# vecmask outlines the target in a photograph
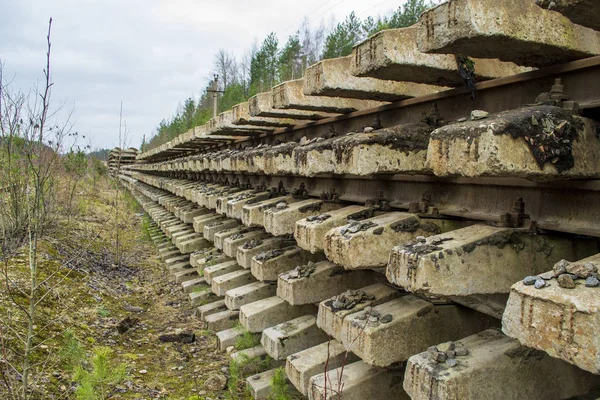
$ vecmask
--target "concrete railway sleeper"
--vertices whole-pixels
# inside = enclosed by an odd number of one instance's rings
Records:
[[[489,356],[496,343],[512,343],[510,349],[498,354],[509,360],[501,370],[510,376],[525,373],[540,366],[571,376],[576,384],[559,389],[570,395],[578,395],[592,390],[600,379],[551,357],[532,363],[531,350],[521,350],[519,343],[499,332],[501,313],[479,313],[459,304],[467,304],[476,310],[485,309],[485,300],[474,307],[473,293],[456,292],[441,296],[399,284],[390,275],[396,268],[395,254],[423,243],[425,249],[417,250],[418,258],[445,251],[450,244],[465,252],[460,262],[452,262],[451,257],[438,259],[467,269],[461,275],[468,276],[471,264],[491,266],[490,261],[470,261],[478,252],[493,253],[493,259],[511,261],[511,255],[500,256],[498,252],[512,251],[519,256],[539,255],[546,264],[539,264],[540,259],[518,265],[539,265],[539,271],[522,270],[522,276],[545,271],[562,258],[577,258],[573,253],[561,253],[548,260],[547,252],[578,251],[582,258],[597,252],[597,239],[559,235],[532,234],[531,229],[496,227],[469,221],[442,234],[439,227],[428,234],[400,238],[389,250],[388,279],[398,287],[391,287],[380,270],[366,270],[372,277],[348,275],[335,273],[337,267],[343,272],[346,266],[330,261],[315,262],[293,256],[285,246],[295,242],[291,235],[277,238],[258,228],[241,234],[254,233],[246,242],[238,245],[237,252],[260,247],[264,241],[277,240],[280,245],[254,255],[251,264],[282,258],[277,267],[278,282],[260,282],[260,272],[242,267],[216,247],[206,247],[189,256],[169,257],[167,265],[187,258],[189,267],[191,259],[203,276],[194,276],[182,282],[182,289],[190,294],[190,301],[198,307],[197,315],[227,343],[229,333],[239,323],[252,332],[263,332],[261,351],[277,360],[287,359],[290,384],[303,394],[314,397],[322,395],[323,357],[327,357],[326,344],[331,350],[330,337],[340,341],[347,364],[343,379],[349,393],[376,393],[381,382],[399,375],[404,377],[404,389],[394,387],[408,397],[430,396],[432,390],[448,393],[461,389],[471,396],[477,395],[468,379],[486,371],[486,363],[501,362]],[[219,215],[171,192],[137,181],[123,179],[146,210],[169,235],[176,248],[185,242],[187,232],[194,232],[193,224],[182,223],[188,212],[200,220]],[[344,235],[360,234],[382,225],[375,217],[374,226],[369,226],[370,215],[400,219],[403,230],[430,220],[445,221],[440,218],[427,218],[394,212],[379,211],[363,206],[347,206],[346,218],[360,214],[353,224],[343,225],[343,218],[328,226],[332,232],[365,224]],[[433,365],[427,368],[447,368],[451,373],[455,361],[477,368],[463,381],[440,381],[433,386],[427,386],[431,379],[410,365],[414,358]],[[435,357],[443,358],[437,349],[455,344],[473,349],[466,355],[457,356],[452,350],[444,350],[454,357],[440,363]],[[317,214],[306,218],[296,215],[297,225],[329,220]],[[161,185],[181,194],[186,182],[179,180]],[[522,371],[511,369],[515,358],[531,364]],[[244,230],[240,220],[222,243]],[[295,373],[295,367],[315,371],[311,377]],[[294,367],[304,352],[312,356],[300,366]],[[529,393],[526,385],[520,385],[514,392]],[[470,238],[475,245],[460,243],[462,237]],[[234,201],[222,187],[223,200]],[[407,360],[411,368],[396,368]],[[493,246],[495,253],[477,248]],[[478,339],[477,346],[469,340],[475,334]],[[453,283],[461,280],[446,278],[442,282]],[[509,292],[500,285],[494,285],[503,293]],[[335,374],[336,370],[331,365],[327,374]],[[403,338],[407,342],[399,346],[397,338]],[[417,295],[410,295],[402,290],[402,286]],[[320,250],[313,255],[329,256]],[[321,302],[318,313],[313,304]],[[539,240],[549,240],[549,244],[539,244]],[[444,235],[450,235],[453,240],[444,240]],[[328,357],[340,357],[335,351]],[[173,249],[163,245],[161,251]],[[487,270],[478,273],[486,277]],[[281,347],[282,337],[287,344]],[[475,281],[469,287],[478,287]],[[216,221],[233,221],[227,218]]]
[[[600,88],[600,59],[599,2],[584,0],[451,0],[423,13],[417,25],[381,31],[354,47],[350,55],[313,64],[302,78],[282,83],[162,145],[140,154],[115,148],[110,160],[111,171],[134,195],[155,223],[151,233],[170,279],[180,285],[206,327],[216,333],[221,350],[230,350],[244,329],[260,337],[260,346],[231,353],[233,360],[250,355],[270,359],[268,369],[248,379],[249,390],[257,400],[269,397],[273,368],[285,366],[289,386],[311,400],[352,399],[564,399],[598,395],[600,380]],[[119,154],[127,161],[115,169]]]

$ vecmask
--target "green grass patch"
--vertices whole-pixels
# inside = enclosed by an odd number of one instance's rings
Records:
[[[110,311],[103,306],[99,306],[96,310],[97,313],[99,317],[105,318],[109,316],[110,315]]]
[[[290,389],[284,367],[279,367],[281,368],[276,369],[274,374],[270,382],[270,386],[272,390],[272,394],[269,396],[269,400],[294,400],[290,393]]]
[[[256,346],[260,344],[260,339],[258,335],[252,333],[247,330],[240,324],[235,327],[242,332],[242,335],[237,338],[234,345],[235,349],[239,351],[251,348]]]

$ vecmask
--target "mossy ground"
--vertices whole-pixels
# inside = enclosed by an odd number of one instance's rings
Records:
[[[228,356],[217,349],[215,337],[203,330],[180,286],[170,282],[156,249],[144,229],[147,224],[133,198],[122,188],[120,194],[118,220],[115,211],[115,186],[107,177],[94,181],[83,182],[79,195],[78,211],[57,219],[40,244],[40,267],[42,280],[51,277],[46,284],[49,292],[38,308],[36,327],[39,337],[34,341],[39,345],[34,355],[34,361],[50,361],[44,370],[37,369],[34,378],[36,397],[45,399],[74,398],[72,376],[59,354],[64,345],[64,331],[70,329],[84,345],[88,358],[96,346],[107,346],[114,350],[113,362],[126,364],[129,378],[111,389],[111,399],[187,399],[195,394],[201,398],[243,398],[243,394],[209,391],[203,385],[208,378],[229,364]],[[17,287],[27,288],[29,274],[26,248],[8,259],[8,270]],[[24,330],[26,320],[2,289],[0,293],[0,318],[4,318],[18,330]],[[178,329],[193,330],[196,334],[196,343],[190,344],[161,343],[157,337],[164,332],[171,333]],[[139,323],[122,335],[117,332],[116,325],[127,316],[139,318]],[[122,256],[120,264],[115,255],[117,225]],[[5,345],[18,348],[14,336],[5,333]],[[129,306],[142,307],[145,311],[137,314],[127,310]]]

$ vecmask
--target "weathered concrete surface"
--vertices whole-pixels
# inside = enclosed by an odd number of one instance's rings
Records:
[[[161,255],[166,252],[174,250],[176,250],[176,248],[170,243],[166,237],[167,236],[163,236],[164,240],[160,245],[156,247],[159,249],[159,254]]]
[[[227,205],[229,201],[235,198],[240,198],[244,196],[251,196],[256,191],[252,190],[238,190],[240,191],[230,192],[225,196],[217,198],[216,207],[215,211],[220,214],[227,214]]]
[[[305,119],[280,118],[274,117],[267,117],[251,116],[250,111],[249,102],[243,102],[232,107],[233,117],[233,123],[237,125],[249,125],[268,126],[281,128],[290,127],[307,122]]]
[[[257,279],[261,281],[277,281],[279,274],[295,268],[298,266],[307,264],[309,262],[318,262],[326,259],[322,253],[314,254],[305,251],[295,246],[291,246],[286,248],[273,250],[259,254],[252,259],[251,267],[252,275]]]
[[[174,225],[170,226],[165,229],[166,236],[170,239],[172,239],[174,234],[178,234],[189,233],[189,226],[190,225],[181,223],[181,224]]]
[[[260,144],[255,147],[248,147],[238,151],[234,154],[230,155],[232,170],[236,172],[259,173],[263,172],[264,164],[264,159],[261,157],[268,146],[265,144]]]
[[[221,191],[226,189],[226,186],[219,184],[202,184],[194,190],[192,194],[192,197],[198,205],[202,206],[206,208],[207,204],[207,197],[208,195],[217,191]],[[201,160],[203,164],[202,170],[206,170],[210,169],[210,163],[211,161],[209,157],[205,157]]]
[[[231,257],[236,257],[237,253],[239,247],[252,240],[256,241],[271,238],[269,237],[273,237],[261,229],[246,228],[247,231],[236,234],[225,239],[223,243],[223,252],[227,255]]]
[[[233,160],[236,154],[240,153],[243,150],[239,149],[226,149],[221,151],[221,155],[215,158],[217,168],[212,168],[212,162],[211,165],[211,169],[217,171],[219,170],[228,172],[229,171],[236,171]],[[217,202],[217,212],[224,213],[222,212],[226,209],[226,205],[222,203],[221,207],[225,207],[223,210],[219,205],[219,199]],[[233,192],[229,192],[230,196],[226,196],[229,197],[245,192],[249,192],[246,190],[240,190]]]
[[[366,133],[351,132],[346,135],[309,143],[295,148],[293,152],[294,161],[299,174],[305,176],[312,176],[333,173],[338,174],[363,175],[398,173],[411,174],[430,174],[431,170],[427,165],[427,151],[430,133],[434,130],[426,123],[412,123],[380,129]]]
[[[206,208],[200,208],[193,211],[186,213],[185,214],[182,219],[184,223],[188,224],[192,224],[193,223],[193,219],[198,216],[207,214],[211,212],[212,211]]]
[[[224,220],[225,216],[214,213],[204,215],[194,218],[193,223],[193,227],[195,231],[199,233],[203,233],[205,226],[212,223],[217,221]]]
[[[600,327],[600,287],[587,287],[578,279],[574,289],[562,288],[555,279],[547,281],[550,285],[538,290],[519,281],[512,286],[502,322],[504,333],[519,340],[523,345],[544,351],[553,357],[562,359],[582,369],[600,375],[600,338],[598,334]],[[600,269],[600,254],[576,262],[582,265],[587,263]]]
[[[211,207],[209,202],[211,196],[216,200],[216,196],[220,195],[230,187],[219,184],[218,186],[214,186],[210,188],[207,188],[207,190],[203,191],[198,194],[198,204],[209,209],[213,209],[215,207]],[[211,160],[207,157],[204,161],[210,163]],[[210,164],[207,168],[208,169],[210,168]]]
[[[224,251],[225,243],[226,239],[231,238],[229,237],[243,238],[243,235],[252,231],[257,231],[257,228],[249,228],[240,224],[240,225],[215,233],[214,241],[215,247],[216,247]]]
[[[236,261],[228,261],[226,262],[217,264],[204,268],[204,276],[208,284],[212,284],[212,279],[219,276],[240,270],[241,268]]]
[[[264,226],[266,231],[276,236],[280,236],[294,233],[296,222],[297,221],[310,216],[314,216],[340,208],[339,204],[331,203],[327,203],[318,199],[307,199],[298,201],[290,204],[283,202],[277,203],[276,207],[271,208],[264,210]]]
[[[181,286],[184,293],[188,294],[192,292],[201,288],[208,288],[204,277],[196,277],[196,278],[182,283]]]
[[[180,219],[173,219],[175,220],[170,220],[164,223],[163,227],[162,225],[162,229],[164,232],[166,237],[170,238],[169,234],[168,233],[168,229],[172,230],[173,228],[186,226],[187,224],[182,223]]]
[[[432,128],[424,123],[411,123],[381,129],[368,133],[349,135],[344,136],[333,141],[332,146],[336,159],[335,173],[365,176],[365,175],[398,173],[407,174],[430,174],[430,169],[426,163],[427,155],[427,145]]]
[[[372,216],[372,209],[368,207],[354,205],[327,212],[317,216],[313,216],[297,221],[295,225],[294,236],[299,247],[312,253],[323,251],[323,241],[326,233],[330,230],[337,227],[346,225],[350,219],[355,220],[360,220]]]
[[[352,56],[351,73],[357,76],[399,81],[418,82],[432,85],[451,86],[460,86],[464,84],[458,71],[455,56],[447,54],[427,54],[420,51],[417,47],[417,37],[418,25],[405,28],[383,30],[373,35],[354,47]],[[476,81],[486,80],[526,72],[528,68],[520,67],[514,64],[492,59],[475,59],[474,74]]]
[[[188,268],[180,271],[175,272],[171,275],[176,284],[177,283],[183,283],[197,278],[198,276],[198,272],[190,266]]]
[[[255,116],[281,118],[290,118],[306,120],[306,122],[310,122],[312,120],[316,120],[333,117],[338,114],[315,111],[288,109],[281,109],[273,108],[273,93],[270,91],[257,94],[249,99],[249,112],[251,116]]]
[[[244,330],[239,327],[240,326],[235,326],[235,327],[223,330],[215,333],[215,335],[217,338],[217,345],[221,351],[225,351],[230,346],[235,346],[236,340],[244,335]]]
[[[294,353],[325,342],[328,340],[328,335],[317,327],[316,322],[316,317],[313,315],[305,315],[268,328],[262,332],[261,343],[269,355],[277,360],[284,360],[288,356]]]
[[[534,1],[506,0],[501,3],[494,0],[460,0],[442,4],[421,14],[417,41],[419,50],[428,53],[449,53],[484,58],[496,58],[522,65],[541,67],[567,62],[600,54],[600,32],[574,24],[567,18],[557,13],[544,10],[537,6]]]
[[[351,67],[353,63],[353,56],[343,57],[323,60],[308,67],[305,72],[303,93],[308,96],[324,96],[382,101],[394,101],[421,96],[447,89],[445,88],[411,82],[399,82],[399,79],[385,80],[366,77],[359,78],[351,74]]]
[[[296,200],[291,196],[282,196],[244,205],[242,209],[242,223],[247,226],[254,227],[258,226],[260,227],[264,226],[264,214],[265,210],[275,207],[278,203],[284,202],[288,204],[293,204]]]
[[[203,204],[203,197],[204,193],[211,191],[217,188],[222,187],[221,185],[213,184],[204,184],[199,186],[192,190],[191,196],[193,202],[205,208]],[[208,165],[206,168],[203,166],[200,168],[196,168],[199,170],[203,170],[208,169]],[[197,161],[204,163],[203,159]]]
[[[467,296],[477,294],[491,294],[508,293],[513,283],[529,275],[535,275],[549,270],[560,259],[580,259],[597,251],[597,242],[593,240],[542,235],[519,232],[511,228],[501,228],[478,224],[427,238],[421,242],[412,242],[392,249],[386,274],[389,281],[412,292],[427,296]]]
[[[230,218],[234,218],[242,221],[243,211],[243,207],[249,202],[259,201],[268,199],[272,193],[265,191],[261,191],[250,195],[239,195],[239,194],[227,202],[227,210],[226,215]]]
[[[169,272],[171,275],[177,272],[188,269],[192,271],[191,266],[188,262],[183,262],[173,264],[167,268]]]
[[[247,361],[250,360],[261,362],[261,367],[266,366],[266,368],[276,368],[282,365],[281,361],[274,360],[269,357],[262,345],[259,345],[252,348],[231,353],[230,356],[231,360],[239,362],[242,366],[241,373],[246,375],[248,374],[257,372],[257,363],[252,363],[248,364]]]
[[[241,306],[240,311],[240,322],[249,332],[261,332],[267,328],[300,316],[316,313],[316,307],[313,305],[293,306],[276,296],[275,296]]]
[[[223,255],[223,253],[218,249],[214,247],[210,247],[193,252],[190,256],[189,254],[190,260],[190,264],[195,267],[196,267],[199,262],[205,262],[204,258],[205,259],[209,257]]]
[[[180,248],[181,252],[185,254],[189,254],[196,251],[207,248],[212,247],[212,243],[197,234],[195,234],[199,236],[197,236],[184,241],[180,242]]]
[[[185,207],[178,210],[176,214],[184,223],[191,224],[193,220],[196,216],[202,215],[211,211],[203,207],[199,207],[199,206],[195,204],[190,202],[188,206]]]
[[[230,134],[237,135],[244,135],[249,136],[253,134],[257,134],[274,130],[275,128],[271,126],[238,125],[233,123],[233,112],[229,110],[218,115],[216,119],[214,118],[207,122],[208,130],[208,135],[215,134],[226,135]]]
[[[344,400],[386,399],[405,400],[411,400],[402,387],[402,378],[404,374],[404,366],[389,368],[381,368],[370,366],[361,361],[360,361],[314,376],[310,379],[308,396],[309,400],[338,400],[342,394]],[[327,378],[328,385],[324,384]]]
[[[457,227],[454,222],[446,220],[424,220],[412,214],[401,212],[391,212],[330,230],[325,236],[323,243],[325,254],[329,260],[348,269],[369,269],[387,265],[390,250],[396,244],[409,242],[419,236],[427,237]]]
[[[191,226],[190,224],[185,224],[181,222],[177,224],[172,224],[165,228],[165,233],[169,239],[173,239],[175,235],[180,235],[184,232],[188,231]]]
[[[207,316],[204,320],[207,329],[216,332],[232,328],[238,323],[239,311],[229,310],[218,312]]]
[[[347,291],[340,295],[327,300],[322,301],[319,305],[317,320],[318,327],[333,337],[341,337],[343,322],[346,317],[350,315],[361,311],[368,307],[373,307],[377,305],[385,303],[405,295],[397,289],[393,288],[385,284],[379,283],[368,286],[356,291]],[[336,300],[348,306],[342,308],[333,306]],[[353,304],[349,304],[350,300]]]
[[[167,268],[174,264],[185,261],[188,261],[190,258],[191,257],[187,254],[183,254],[185,255],[177,255],[168,259],[165,260],[165,263]]]
[[[182,254],[181,253],[176,247],[170,247],[166,249],[165,250],[162,254],[159,253],[163,259],[163,260],[166,258],[171,258]]]
[[[277,145],[271,146],[263,152],[263,172],[268,175],[289,174],[297,174],[297,166],[293,157],[293,149],[299,145],[299,143],[294,141],[295,142],[288,142]]]
[[[508,293],[503,293],[499,294],[489,294],[466,296],[449,296],[448,299],[454,302],[470,308],[495,318],[501,320],[502,318],[509,295]]]
[[[595,0],[536,0],[536,4],[544,8],[560,13],[571,20],[573,23],[591,28],[596,30],[600,30],[600,3]]]
[[[192,239],[202,238],[202,236],[192,230],[194,229],[190,227],[186,231],[182,231],[175,233],[172,237],[172,241],[178,249],[182,250],[181,247],[181,243],[185,241],[194,240]]]
[[[206,198],[207,198],[206,202],[208,208],[213,209],[217,212],[217,205],[220,199],[226,198],[228,196],[237,194],[242,192],[239,188],[231,187],[227,187],[223,190],[219,191],[215,191],[211,193],[207,194]],[[220,169],[213,169],[218,171]]]
[[[225,305],[224,300],[221,300],[203,305],[198,307],[196,311],[197,315],[199,315],[202,320],[205,320],[206,317],[213,314],[227,310],[227,307]]]
[[[587,393],[600,381],[600,377],[585,372],[561,360],[552,358],[540,351],[521,346],[518,341],[504,335],[498,330],[490,329],[457,341],[458,346],[467,350],[468,354],[454,358],[457,363],[453,368],[445,362],[437,363],[428,351],[412,356],[408,361],[403,387],[413,400],[448,399],[476,399],[503,400],[508,397],[516,399],[547,400],[564,399]]]
[[[275,237],[273,238],[263,239],[252,241],[252,240],[238,248],[236,255],[236,259],[241,266],[247,269],[251,268],[253,258],[259,254],[270,250],[288,247],[294,244],[293,239],[288,239],[281,237]]]
[[[600,166],[597,161],[600,157],[600,141],[596,134],[596,124],[592,120],[572,115],[569,111],[551,106],[535,106],[501,112],[482,120],[457,123],[436,129],[432,134],[427,153],[427,163],[437,176],[466,176],[517,177],[535,180],[554,180],[564,178],[600,178]]]
[[[283,273],[278,276],[277,290],[277,296],[287,301],[292,305],[309,304],[318,303],[331,297],[339,294],[347,290],[360,288],[371,284],[388,282],[383,274],[370,270],[365,270],[349,271],[328,261],[323,261],[317,263],[300,266],[290,271]]]
[[[214,253],[198,260],[196,263],[196,267],[200,275],[204,275],[204,269],[208,267],[227,262],[231,261],[235,261],[235,260],[221,253]]]
[[[181,255],[181,253],[177,248],[173,246],[169,246],[163,250],[159,251],[159,253],[162,259],[165,260],[169,258],[173,258],[173,257]]]
[[[214,293],[219,296],[225,296],[226,292],[237,287],[243,286],[256,281],[252,275],[250,271],[242,269],[222,275],[213,278],[211,283],[211,287]]]
[[[265,350],[262,345],[258,345],[251,348],[230,353],[230,359],[235,361],[242,362],[245,360],[258,358],[264,360],[268,356]]]
[[[201,195],[206,192],[214,189],[222,185],[217,184],[205,183],[199,183],[195,188],[191,189],[191,201],[201,206]],[[194,164],[196,165],[193,169],[200,171],[206,170],[210,165],[204,166],[206,156],[203,155],[196,159]]]
[[[308,395],[309,381],[312,376],[318,375],[336,368],[359,361],[358,357],[352,353],[348,352],[340,342],[333,339],[329,341],[306,349],[291,355],[286,358],[286,373],[291,383],[304,395]],[[336,379],[332,376],[332,380]]]
[[[367,100],[340,98],[334,98],[322,96],[305,96],[303,92],[304,78],[285,82],[273,87],[272,91],[273,95],[273,107],[279,109],[294,109],[344,114],[360,110],[374,108],[386,104],[385,102],[371,100]]]
[[[225,293],[225,302],[228,308],[233,310],[240,309],[241,306],[276,295],[276,286],[274,283],[262,282],[258,281],[242,286],[237,287],[229,290]]]
[[[240,221],[233,219],[226,219],[224,220],[220,220],[204,226],[204,237],[210,241],[214,241],[214,236],[216,233],[240,226]]]
[[[499,324],[497,320],[491,317],[485,316],[470,309],[453,305],[436,305],[412,295],[407,295],[376,306],[371,309],[352,314],[346,317],[343,322],[341,336],[336,338],[351,351],[361,358],[366,364],[384,367],[396,363],[405,361],[412,355],[425,350],[432,345],[446,341],[455,340]]]
[[[326,139],[319,137],[307,141],[302,140],[300,144],[293,149],[292,155],[295,166],[295,170],[297,174],[310,177],[326,174],[334,174],[337,160],[332,147],[336,137]]]
[[[208,288],[204,289],[190,293],[189,296],[190,302],[193,307],[195,307],[215,301],[220,300],[212,291],[209,286]]]
[[[271,369],[271,370],[250,376],[246,380],[247,386],[251,395],[254,400],[266,400],[271,399],[274,391],[271,385],[271,381],[277,369]],[[286,392],[290,399],[298,394],[294,387],[288,384],[287,383],[288,388]]]
[[[216,332],[215,334],[217,338],[218,347],[222,351],[226,351],[227,347],[234,346],[238,338],[244,335],[244,331],[237,326],[236,327]]]

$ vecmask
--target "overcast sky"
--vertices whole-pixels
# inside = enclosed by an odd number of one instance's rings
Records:
[[[119,108],[122,100],[124,117],[129,133],[128,145],[139,147],[143,136],[151,136],[161,119],[172,116],[181,102],[191,96],[198,97],[211,75],[214,54],[221,48],[231,52],[239,59],[255,40],[260,43],[269,32],[275,31],[281,44],[299,28],[304,17],[317,26],[322,20],[328,26],[334,18],[338,22],[354,10],[361,19],[387,13],[399,6],[404,0],[304,0],[300,1],[268,0],[52,0],[1,0],[0,5],[0,58],[4,66],[4,75],[12,80],[13,89],[27,90],[34,82],[41,81],[45,58],[45,38],[49,16],[53,18],[52,51],[53,105],[64,104],[63,111],[73,109],[74,131],[87,137],[84,144],[91,144],[92,148],[112,148],[118,144]]]

